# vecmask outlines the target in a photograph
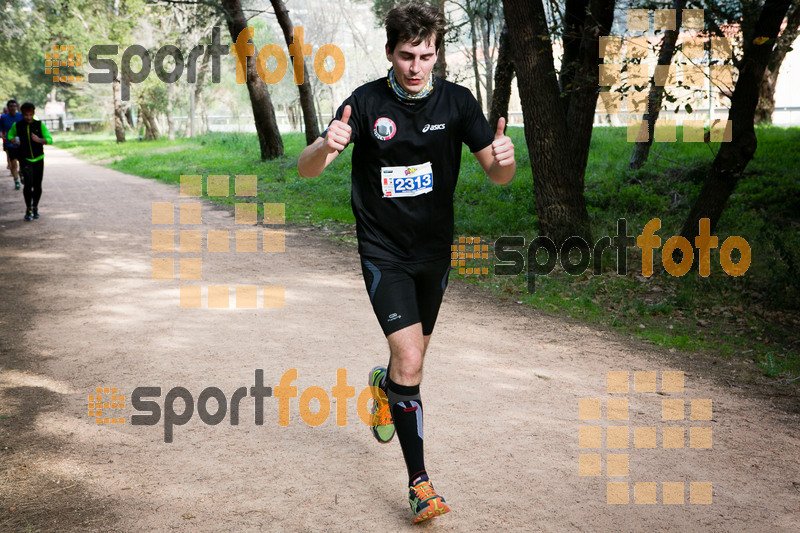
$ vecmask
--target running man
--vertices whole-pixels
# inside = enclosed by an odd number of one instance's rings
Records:
[[[516,167],[513,141],[503,134],[506,120],[501,118],[494,134],[470,90],[432,75],[444,34],[445,20],[441,12],[424,4],[414,3],[391,9],[385,20],[387,39],[385,54],[392,67],[385,77],[358,87],[343,103],[321,137],[304,149],[298,161],[299,176],[316,177],[349,145],[353,142],[351,203],[357,223],[358,245],[367,292],[390,348],[389,368],[377,367],[370,372],[369,383],[375,390],[372,433],[380,443],[388,443],[397,432],[409,476],[409,499],[415,523],[449,512],[444,499],[436,493],[428,477],[423,456],[423,410],[420,395],[423,362],[448,280],[453,229],[453,197],[459,172],[462,144],[466,144],[493,183],[503,185],[512,181]]]
[[[8,134],[14,124],[22,120],[22,114],[17,112],[17,104],[16,100],[12,99],[7,102],[7,113],[0,116],[0,135],[3,140],[3,148],[7,155],[8,165],[14,180],[16,190],[20,190],[20,182],[18,168],[18,151],[12,141],[14,137],[9,138]]]
[[[28,221],[40,218],[38,206],[42,191],[42,185],[44,162],[43,144],[52,144],[53,140],[46,126],[42,121],[34,120],[35,107],[33,103],[27,102],[22,104],[21,109],[23,120],[13,125],[7,134],[17,148],[19,153],[20,171],[24,180],[23,194],[26,205],[26,212],[24,219]],[[16,138],[20,139],[16,142],[12,140]]]
[[[7,152],[6,151],[7,163],[7,169],[9,170],[11,169],[10,160],[10,159]],[[2,114],[0,114],[1,119],[3,114],[4,115],[8,113],[8,107],[6,106],[5,105],[2,111]],[[0,138],[2,138],[2,133],[1,129],[2,127],[0,124]]]

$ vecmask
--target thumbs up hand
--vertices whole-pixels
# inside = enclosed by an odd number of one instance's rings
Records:
[[[336,151],[343,151],[350,140],[352,129],[348,124],[351,114],[351,106],[346,104],[342,115],[341,120],[334,120],[328,128],[326,136],[326,144],[331,152]]]
[[[510,137],[506,136],[504,133],[506,122],[505,118],[502,117],[498,119],[497,128],[492,146],[492,154],[498,166],[504,167],[514,164],[514,145]]]

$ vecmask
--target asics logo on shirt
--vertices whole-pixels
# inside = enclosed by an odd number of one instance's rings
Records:
[[[444,123],[440,124],[427,124],[423,127],[422,132],[423,133],[430,131],[444,130],[446,125]]]

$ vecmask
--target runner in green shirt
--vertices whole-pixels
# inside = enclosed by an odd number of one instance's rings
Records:
[[[26,213],[24,218],[28,221],[39,218],[38,206],[42,191],[42,185],[44,162],[43,144],[52,144],[53,140],[46,126],[42,121],[34,119],[35,107],[33,103],[27,102],[21,105],[23,120],[13,125],[8,133],[9,140],[19,151],[20,173],[23,177],[24,183],[23,194],[26,205]]]

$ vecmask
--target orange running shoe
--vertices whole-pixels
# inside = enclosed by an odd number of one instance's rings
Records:
[[[371,410],[372,420],[371,430],[375,438],[382,444],[389,443],[395,435],[395,429],[388,401],[385,392],[381,389],[380,384],[386,374],[386,367],[376,366],[370,371],[369,380],[369,384],[372,388],[373,398],[373,406]]]
[[[420,481],[420,482],[413,486],[409,487],[409,502],[414,515],[413,522],[418,523],[426,520],[446,513],[450,511],[444,499],[436,493],[430,481]]]

